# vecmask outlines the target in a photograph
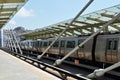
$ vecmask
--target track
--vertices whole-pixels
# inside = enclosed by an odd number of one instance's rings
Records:
[[[65,61],[64,63],[58,66],[58,67],[68,71],[74,74],[81,75],[86,77],[87,75],[91,73],[96,69],[98,69],[98,67],[95,67],[82,64],[78,65],[77,66],[72,63]],[[103,76],[95,79],[98,80],[116,80],[120,79],[120,75],[119,77],[117,77],[114,75],[108,73]],[[50,58],[48,59],[44,57],[41,61],[52,65],[55,61],[54,59],[49,60],[51,59]],[[118,74],[119,76],[120,74],[120,73]]]
[[[81,75],[86,77],[88,74],[92,73],[95,69],[99,69],[99,67],[92,66],[84,64],[74,65],[75,64],[68,61],[64,61],[61,65],[57,66],[60,68],[70,72],[77,75]],[[98,80],[116,80],[120,79],[120,73],[115,71],[111,71],[107,73],[103,76],[98,78],[95,79]],[[53,58],[47,57],[44,56],[41,60],[43,62],[48,64],[53,65],[55,61],[57,58]],[[38,54],[29,54],[29,57],[35,58],[35,60]]]

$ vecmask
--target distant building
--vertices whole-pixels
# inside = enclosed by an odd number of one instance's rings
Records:
[[[17,28],[13,29],[14,32],[18,34],[26,32],[24,27],[15,27]]]
[[[20,34],[31,31],[32,30],[27,30],[23,27],[19,26],[21,27],[17,27],[13,29],[14,33],[15,33],[16,37],[18,40],[18,41],[23,40],[25,40],[25,38],[21,36],[20,35]]]

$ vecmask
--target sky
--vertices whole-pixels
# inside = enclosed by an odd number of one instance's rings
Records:
[[[21,26],[25,28],[25,29],[32,30],[45,27],[53,24],[58,23],[62,21],[64,21],[75,17],[76,15],[89,0],[28,0],[28,1],[17,13],[7,24],[8,25],[4,26],[5,29],[9,29],[10,28],[14,29],[16,27]],[[93,2],[82,15],[86,14],[99,10],[110,7],[116,5],[120,4],[120,0],[94,0]]]

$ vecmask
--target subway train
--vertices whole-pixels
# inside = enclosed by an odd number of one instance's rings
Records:
[[[88,60],[93,62],[97,62],[108,63],[112,64],[117,62],[120,61],[120,33],[118,32],[111,33],[109,32],[107,33],[100,33],[94,37],[86,43],[71,55],[69,58],[76,59]],[[79,35],[81,36],[73,37],[62,37],[57,40],[54,44],[47,52],[48,56],[51,55],[58,56],[62,56],[62,57],[66,55],[68,53],[76,47],[74,46],[76,46],[82,42],[87,38],[90,36],[88,35]],[[55,39],[53,38],[49,38],[47,39],[32,40],[28,40],[22,41],[20,43],[22,51],[23,50],[35,51],[40,52],[42,53],[52,42]]]

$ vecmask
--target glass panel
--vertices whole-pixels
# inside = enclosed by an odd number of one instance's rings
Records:
[[[61,47],[65,47],[65,40],[62,40],[61,43]]]
[[[52,42],[53,41],[49,41],[49,46]]]
[[[39,41],[39,47],[42,47],[42,42]]]
[[[39,41],[35,41],[36,43],[36,47],[40,46],[39,45]]]
[[[84,41],[85,40],[78,40],[78,45]],[[83,46],[80,48],[84,48],[84,44]]]
[[[47,42],[44,42],[43,47],[47,47]]]
[[[75,46],[75,41],[67,41],[67,48],[74,48]]]
[[[112,47],[112,41],[110,40],[108,40],[107,48],[109,51]]]
[[[113,50],[117,50],[118,41],[116,40],[114,40],[113,49]]]
[[[53,47],[58,47],[59,46],[59,42],[57,40],[53,45]]]

